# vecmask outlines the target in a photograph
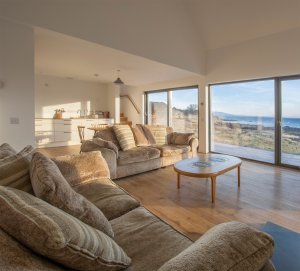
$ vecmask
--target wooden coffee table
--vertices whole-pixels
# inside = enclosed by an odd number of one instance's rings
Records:
[[[216,154],[201,154],[199,157],[190,159],[183,160],[174,164],[174,169],[177,173],[177,188],[180,189],[180,175],[183,175],[191,177],[206,178],[211,178],[211,195],[212,203],[215,203],[216,193],[216,177],[229,171],[233,169],[237,168],[238,172],[238,187],[240,187],[240,169],[242,162],[239,158],[233,156]]]

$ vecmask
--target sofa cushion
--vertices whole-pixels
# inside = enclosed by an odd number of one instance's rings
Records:
[[[113,127],[114,131],[122,150],[125,151],[133,148],[136,147],[135,141],[134,138],[133,133],[129,125],[116,125],[114,126]]]
[[[274,242],[271,236],[242,223],[236,222],[230,222],[217,225],[210,230],[201,237],[193,244],[174,258],[162,266],[158,271],[193,271],[195,270],[212,271],[216,270],[221,271],[238,271],[242,270],[253,271],[261,270],[265,265],[270,257],[272,256],[274,247]]]
[[[115,239],[118,244],[123,247],[126,252],[132,259],[132,266],[127,270],[145,270],[149,271],[156,270],[162,265],[192,244],[192,242],[186,237],[181,234],[152,214],[143,207],[139,207],[118,218],[111,221],[111,223],[115,233]]]
[[[170,139],[170,143],[174,145],[189,145],[190,140],[193,138],[194,134],[195,133],[180,133],[174,132],[173,134],[172,132]]]
[[[141,126],[140,125],[138,126],[132,128],[132,129],[135,140],[136,146],[149,146],[150,144],[146,136],[145,135],[143,130]]]
[[[122,189],[120,188],[108,178],[102,178],[97,180],[96,180],[74,187],[75,191],[81,194],[89,200],[100,209],[109,220],[113,219],[120,216],[137,207],[140,206],[140,203],[129,195]]]
[[[190,146],[186,145],[156,145],[152,146],[158,149],[159,149],[162,157],[167,157],[187,153],[191,150]]]
[[[112,126],[111,126],[97,132],[94,136],[94,138],[98,138],[96,137],[102,138],[102,139],[107,141],[111,141],[116,145],[119,150],[121,149],[119,142],[116,136]]]
[[[0,228],[0,270],[13,271],[62,271],[66,269],[59,266],[51,262],[47,259],[36,254],[24,246],[2,230]]]
[[[60,156],[53,159],[62,174],[70,184],[73,187],[79,184],[92,180],[103,177],[110,177],[110,172],[108,166],[100,151],[92,151],[94,152],[89,152],[76,155],[72,155]]]
[[[125,268],[130,264],[131,260],[122,249],[107,235],[85,224],[76,218],[49,204],[29,194],[19,190],[11,188],[0,187],[0,227],[19,241],[36,252],[68,267],[78,270],[120,270]]]
[[[76,192],[72,188],[63,176],[54,162],[49,158],[42,154],[37,152],[33,156],[31,163],[30,170],[31,180],[34,192],[36,196],[44,200],[54,206],[79,219],[83,222],[97,229],[102,231],[111,237],[113,237],[113,231],[109,222],[99,208],[98,208],[84,197]]]
[[[5,157],[11,156],[17,153],[9,144],[5,143],[1,145],[0,148],[0,159],[7,158]]]
[[[7,157],[0,160],[0,185],[7,186],[19,189],[33,194],[33,192],[30,180],[29,169],[29,165],[33,154],[35,150],[32,146],[27,146],[17,154],[11,155]]]
[[[150,147],[135,147],[135,148],[125,151],[120,151],[119,154],[118,161],[118,165],[125,165],[133,163],[141,162],[150,160],[155,159],[160,157],[160,152],[158,149]]]

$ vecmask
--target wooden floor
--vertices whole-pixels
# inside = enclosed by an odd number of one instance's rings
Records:
[[[122,187],[141,202],[144,206],[164,220],[194,240],[213,226],[220,223],[233,220],[241,221],[252,224],[259,224],[271,221],[295,231],[300,232],[300,171],[247,161],[243,161],[241,172],[241,189],[237,188],[237,174],[236,170],[227,173],[217,178],[217,189],[216,202],[213,206],[211,202],[210,190],[211,186],[209,180],[181,176],[181,190],[176,188],[176,175],[172,166],[165,168],[117,180],[116,183]],[[79,147],[43,149],[43,152],[51,156],[73,153],[78,153]]]

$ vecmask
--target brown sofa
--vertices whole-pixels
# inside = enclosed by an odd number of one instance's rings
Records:
[[[132,271],[177,271],[196,271],[200,270],[207,271],[237,271],[241,270],[256,271],[271,271],[275,270],[269,259],[273,254],[274,242],[270,236],[239,222],[233,222],[221,224],[215,227],[194,242],[161,220],[146,209],[136,200],[110,180],[106,163],[99,153],[94,152],[81,155],[58,157],[54,160],[62,174],[69,183],[73,190],[82,195],[102,211],[111,224],[114,234],[114,240],[126,253],[132,260],[131,265],[125,270]],[[0,270],[11,271],[49,271],[72,270],[34,252],[16,240],[0,227]],[[0,187],[5,184],[16,188],[12,176],[8,184],[2,176],[7,176],[7,164],[0,159]],[[22,154],[22,156],[18,156],[18,166],[13,167],[10,173],[26,169],[30,162],[30,156]],[[103,164],[100,171],[90,172],[94,165]],[[21,182],[26,182],[24,174]],[[103,270],[94,268],[85,270]],[[104,270],[121,270],[121,268]],[[14,178],[18,179],[18,173]]]
[[[178,161],[196,156],[198,148],[198,139],[194,137],[191,137],[186,144],[174,144],[172,141],[173,129],[170,127],[164,127],[166,130],[166,143],[161,145],[156,144],[156,142],[149,139],[149,146],[137,146],[129,150],[122,151],[115,136],[113,129],[110,127],[102,131],[97,133],[93,140],[83,142],[81,148],[81,152],[100,151],[107,162],[109,166],[112,179],[120,178],[148,171],[171,165]],[[96,140],[100,137],[102,140],[109,141],[116,145],[117,151],[106,144],[104,144]],[[142,129],[146,127],[143,125],[139,125]]]

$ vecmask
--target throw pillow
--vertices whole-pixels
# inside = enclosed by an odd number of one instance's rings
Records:
[[[94,136],[94,138],[100,138],[104,140],[113,142],[117,147],[119,151],[121,148],[121,147],[117,138],[114,131],[113,127],[110,126],[97,132]]]
[[[172,132],[171,139],[171,144],[178,145],[189,145],[189,141],[192,139],[194,134],[192,133],[180,133],[174,132],[173,134]]]
[[[130,125],[114,125],[113,128],[116,136],[118,140],[122,150],[125,151],[133,148],[136,147],[136,146],[133,134],[131,128],[128,126]]]
[[[158,145],[162,145],[166,144],[166,140],[167,134],[166,126],[152,125],[144,125],[145,129],[149,129],[153,135],[153,136],[155,140],[155,144]]]
[[[144,134],[148,141],[150,145],[155,145],[156,143],[154,136],[151,131],[146,125],[139,124],[135,125],[140,128],[142,131],[143,129]]]
[[[180,271],[199,270],[208,271],[212,270],[233,271],[238,271],[243,270],[254,271],[261,270],[273,254],[274,244],[272,237],[265,233],[254,229],[247,225],[239,222],[230,222],[217,225],[207,232],[189,247],[163,265],[158,271]]]
[[[37,152],[33,156],[30,167],[31,181],[35,195],[56,207],[79,219],[83,222],[97,229],[102,231],[111,237],[114,235],[112,228],[109,222],[102,212],[96,206],[81,195],[74,191],[65,179],[54,162],[43,154]]]
[[[100,178],[105,177],[110,178],[110,172],[107,163],[103,157],[100,151],[91,151],[93,152],[82,153],[78,155],[71,155],[59,156],[52,159],[56,164],[62,174],[72,187],[87,182]]]
[[[1,145],[0,148],[0,159],[7,158],[5,157],[11,156],[17,153],[9,144],[5,143]]]
[[[29,169],[30,162],[33,154],[35,150],[32,146],[27,146],[22,150],[18,153],[7,157],[0,160],[0,185],[7,186],[19,189],[33,194],[33,192],[30,180]]]
[[[145,135],[143,130],[142,130],[140,126],[135,126],[137,127],[133,127],[132,130],[136,144],[136,146],[148,146],[150,145],[148,140]]]
[[[108,236],[100,231],[95,229],[57,208],[25,192],[12,188],[0,187],[0,227],[17,240],[37,253],[49,258],[70,268],[77,270],[119,270],[124,269],[130,264],[131,260],[117,243],[116,243]]]

